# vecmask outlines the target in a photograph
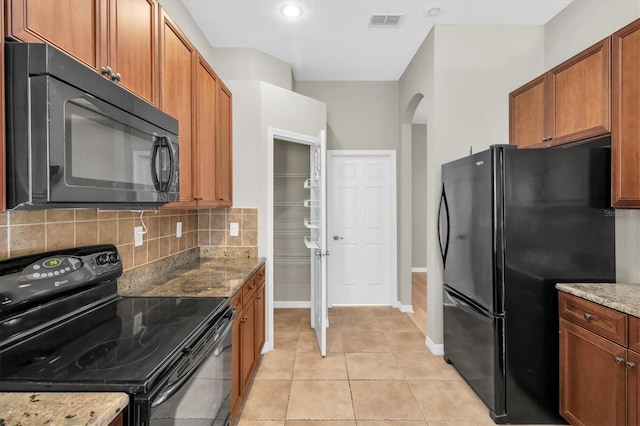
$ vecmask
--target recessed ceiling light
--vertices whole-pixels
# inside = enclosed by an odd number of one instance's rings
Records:
[[[301,7],[299,5],[295,4],[285,4],[280,10],[282,14],[286,17],[291,18],[296,18],[302,15],[303,11]]]
[[[434,3],[425,9],[424,13],[426,16],[433,17],[437,16],[443,13],[445,8],[444,4],[438,3]]]

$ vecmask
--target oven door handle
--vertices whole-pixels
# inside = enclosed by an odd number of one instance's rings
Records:
[[[178,380],[162,389],[152,401],[151,403],[151,407],[155,407],[161,404],[178,392],[180,389],[195,372],[200,367],[201,363],[196,361],[191,368]],[[221,352],[221,347],[224,343],[224,341],[233,328],[233,321],[237,314],[233,310],[228,323],[218,337],[217,342],[211,350],[200,358],[203,359],[212,353],[216,356],[219,356]],[[187,354],[183,359],[187,360],[188,356]]]

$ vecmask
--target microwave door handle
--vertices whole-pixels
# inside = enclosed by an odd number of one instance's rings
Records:
[[[156,167],[156,163],[158,152],[160,148],[162,143],[160,137],[155,137],[154,139],[151,157],[151,175],[154,186],[157,191],[160,191],[160,181],[159,183]]]
[[[177,171],[178,165],[176,160],[174,151],[171,143],[168,137],[164,137],[164,139],[168,153],[169,157],[169,174],[163,192],[169,192],[171,184],[173,181]]]
[[[170,185],[174,177],[177,166],[174,153],[168,138],[164,137],[155,137],[151,159],[151,170],[153,183],[156,190],[160,192],[165,193],[169,191]],[[167,178],[163,178],[164,174],[162,172],[163,169],[162,164],[165,159],[164,153],[161,157],[160,162],[161,175],[159,179],[158,174],[156,161],[158,153],[161,149],[168,153],[169,161],[169,172]]]

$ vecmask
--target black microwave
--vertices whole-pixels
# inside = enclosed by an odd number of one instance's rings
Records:
[[[153,208],[178,199],[178,124],[177,120],[64,53],[47,44],[6,42],[5,46],[6,134],[7,209],[77,208],[98,207],[112,209],[140,209]]]

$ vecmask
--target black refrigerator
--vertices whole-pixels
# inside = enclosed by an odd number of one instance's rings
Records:
[[[442,165],[443,188],[439,216],[439,234],[443,263],[444,304],[443,311],[445,360],[453,365],[486,405],[495,423],[565,423],[559,415],[559,355],[557,282],[615,282],[615,214],[610,208],[610,149],[578,147],[546,149],[519,149],[514,146],[494,145],[488,150]]]

